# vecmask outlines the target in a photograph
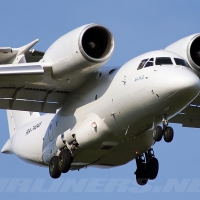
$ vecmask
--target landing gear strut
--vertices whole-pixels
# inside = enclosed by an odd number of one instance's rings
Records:
[[[50,161],[49,166],[49,173],[51,177],[55,179],[60,177],[61,173],[65,173],[68,172],[71,166],[72,161],[72,157],[70,152],[66,149],[62,149],[59,155],[60,156],[53,156]]]
[[[165,142],[169,143],[170,142],[173,140],[174,132],[172,127],[168,126],[168,121],[166,115],[162,115],[162,118],[163,128],[160,126],[155,126],[153,132],[153,137],[154,141],[158,142],[159,141],[163,138],[162,137],[164,138]]]
[[[135,173],[136,177],[136,180],[139,185],[145,185],[148,181],[149,180],[154,180],[157,176],[159,168],[159,164],[157,159],[155,158],[154,153],[152,148],[151,147],[146,153],[139,156],[136,160],[137,169]]]

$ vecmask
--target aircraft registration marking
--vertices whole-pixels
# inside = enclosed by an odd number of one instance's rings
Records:
[[[142,76],[136,77],[134,81],[137,81],[142,80],[146,77],[143,75]]]
[[[42,121],[38,123],[34,125],[32,126],[34,127],[30,127],[32,128],[27,129],[25,136],[27,135],[41,126],[42,122]]]

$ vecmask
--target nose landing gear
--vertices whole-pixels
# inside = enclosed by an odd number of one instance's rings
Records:
[[[137,169],[135,173],[136,177],[136,180],[139,185],[145,185],[148,181],[149,180],[154,180],[157,176],[159,168],[159,164],[157,159],[155,158],[154,153],[152,148],[145,153],[146,154],[141,154],[136,160]]]
[[[172,127],[168,126],[168,121],[166,115],[163,115],[162,118],[163,128],[160,126],[155,126],[153,132],[153,137],[154,141],[158,142],[159,141],[163,138],[162,137],[164,138],[165,142],[169,143],[170,142],[172,141],[174,136],[174,132]]]
[[[163,136],[164,134],[164,138],[165,142],[169,143],[170,142],[173,140],[174,132],[172,127],[167,127],[165,130]]]

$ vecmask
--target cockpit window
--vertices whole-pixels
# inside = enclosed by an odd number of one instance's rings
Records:
[[[149,60],[145,65],[144,67],[146,68],[147,67],[153,66],[155,64],[153,63],[154,59],[153,58],[149,59]]]
[[[153,66],[153,62],[147,62],[145,66],[145,68],[148,67]]]
[[[157,57],[155,63],[155,65],[172,65],[173,64],[171,58],[167,57]]]
[[[148,59],[143,59],[145,60],[142,60],[137,69],[138,70],[143,68]]]
[[[188,68],[190,68],[189,64],[184,60],[179,58],[174,58],[176,65],[179,65],[184,66]]]

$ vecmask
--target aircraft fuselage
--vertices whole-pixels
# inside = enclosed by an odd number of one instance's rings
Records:
[[[199,79],[192,69],[176,64],[173,59],[180,56],[167,51],[155,51],[144,54],[129,61],[120,68],[103,68],[92,74],[90,78],[84,85],[74,92],[69,93],[62,107],[55,115],[51,114],[47,114],[22,127],[18,131],[9,141],[10,151],[22,159],[40,165],[47,165],[53,155],[58,155],[60,151],[57,145],[57,138],[64,133],[74,137],[78,145],[75,154],[71,169],[78,169],[85,166],[92,165],[101,167],[106,166],[115,166],[124,164],[135,158],[139,155],[145,152],[152,146],[153,142],[152,130],[155,125],[160,123],[162,119],[161,117],[164,113],[169,119],[178,113],[194,99],[199,94]],[[157,57],[168,57],[172,59],[173,63],[164,65],[156,65],[138,69],[140,62],[145,59],[155,58]],[[115,160],[114,156],[120,156]],[[120,157],[123,152],[124,156]],[[68,143],[68,147],[72,144]]]

